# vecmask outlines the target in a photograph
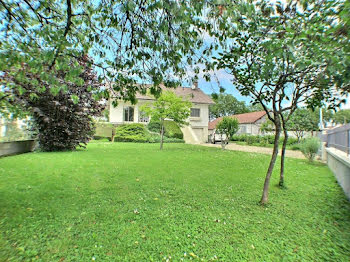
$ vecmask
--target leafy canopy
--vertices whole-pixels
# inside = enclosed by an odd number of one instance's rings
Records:
[[[216,129],[217,130],[219,134],[225,134],[226,138],[226,140],[230,140],[231,137],[236,133],[237,133],[239,126],[239,121],[235,118],[227,117],[223,117],[223,119],[217,124]]]
[[[302,108],[298,108],[291,117],[287,124],[287,129],[295,133],[298,139],[298,142],[304,136],[305,132],[319,130],[319,122],[316,114],[313,113],[310,109]]]
[[[56,78],[67,87],[67,91],[59,90],[55,90],[45,81],[41,81],[39,76],[26,70],[27,65],[23,65],[18,71],[25,72],[25,81],[19,81],[16,75],[11,74],[11,68],[6,71],[3,77],[6,82],[17,84],[20,88],[12,90],[11,97],[11,103],[15,104],[20,108],[26,108],[31,115],[35,126],[38,132],[38,138],[41,149],[45,151],[55,151],[72,150],[79,146],[84,147],[94,134],[94,125],[91,117],[101,116],[104,106],[95,99],[94,94],[99,91],[100,85],[90,67],[89,59],[85,56],[78,59],[71,59],[68,61],[71,65],[71,70],[60,70],[56,72]],[[83,70],[79,76],[79,84],[66,79],[70,71],[75,69],[76,62]]]
[[[334,115],[334,117],[333,121],[338,124],[343,124],[350,123],[350,109],[345,109],[337,111]]]
[[[107,96],[112,92],[117,97],[135,101],[135,92],[146,89],[144,85],[137,85],[136,82],[152,83],[151,92],[160,93],[159,84],[163,82],[166,86],[174,87],[180,78],[186,75],[186,66],[195,62],[196,47],[202,45],[201,32],[194,26],[202,13],[204,0],[188,1],[166,0],[137,1],[107,0],[60,0],[56,1],[40,0],[29,1],[3,0],[0,4],[0,18],[2,22],[0,54],[0,72],[11,69],[11,74],[17,79],[17,83],[10,83],[2,82],[6,88],[0,91],[0,103],[5,103],[4,94],[13,89],[20,89],[21,83],[26,83],[25,73],[37,74],[41,81],[45,81],[54,94],[63,91],[67,91],[67,86],[62,83],[56,74],[57,70],[67,70],[71,68],[70,58],[88,55],[93,59],[91,63],[102,79],[109,81],[106,90],[100,94]],[[75,66],[66,76],[66,80],[79,84],[81,69]],[[36,88],[41,89],[45,87],[35,84]],[[26,65],[26,71],[18,69]]]
[[[169,119],[175,122],[180,125],[186,125],[188,124],[187,120],[190,115],[190,110],[192,103],[186,100],[183,100],[183,98],[178,96],[172,91],[165,91],[158,97],[154,103],[141,106],[140,110],[144,111],[145,113],[151,117],[151,119],[163,123],[165,119]]]
[[[223,116],[227,116],[237,114],[246,113],[250,111],[246,104],[242,101],[238,101],[234,96],[230,94],[226,94],[222,93],[223,94],[218,94],[217,96],[213,96],[213,99],[215,103],[216,104],[210,105],[210,118],[212,119],[217,118]]]
[[[217,39],[203,52],[210,54],[211,49],[219,49],[207,63],[207,70],[224,69],[232,75],[234,85],[243,95],[250,96],[254,103],[261,103],[265,109],[269,107],[276,111],[293,113],[298,103],[304,102],[311,106],[321,105],[321,101],[327,100],[335,106],[342,101],[332,95],[335,93],[335,87],[344,90],[348,87],[350,78],[346,77],[350,62],[348,46],[344,44],[349,40],[347,33],[342,33],[344,26],[343,20],[338,19],[342,14],[337,11],[349,5],[341,1],[312,1],[299,6],[298,1],[288,1],[288,3],[259,1],[255,2],[237,1],[233,4],[229,1],[222,1],[226,11],[221,16],[216,18],[216,23],[220,25],[209,27],[209,34]],[[268,113],[270,118],[274,117],[272,113]]]

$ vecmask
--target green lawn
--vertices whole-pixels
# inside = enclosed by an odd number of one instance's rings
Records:
[[[0,158],[0,260],[5,261],[150,261],[212,260],[229,261],[350,261],[350,205],[329,169],[324,164],[309,164],[306,160],[286,159],[286,174],[287,190],[277,189],[278,173],[274,173],[270,193],[270,206],[258,206],[269,156],[179,144],[166,144],[163,153],[158,150],[159,144],[91,143],[86,150],[58,153],[32,153]]]
[[[254,143],[249,145],[247,142],[241,141],[230,141],[230,143],[233,143],[239,145],[250,146],[265,147],[269,148],[273,148],[275,146],[272,144],[265,144],[263,145],[259,143]],[[295,149],[296,144],[294,145],[287,145],[286,148],[288,150],[300,150],[299,148]],[[282,144],[279,144],[279,148],[281,151],[282,147]]]

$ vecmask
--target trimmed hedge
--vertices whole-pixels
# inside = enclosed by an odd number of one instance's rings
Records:
[[[148,132],[143,124],[135,123],[131,124],[125,124],[117,127],[114,141],[121,142],[143,142],[143,143],[147,142],[147,137],[149,136],[149,132]]]
[[[166,143],[184,143],[186,142],[182,139],[176,138],[171,138],[164,136],[163,138],[163,142]],[[151,143],[160,143],[160,139],[161,139],[160,135],[157,133],[150,133],[149,140],[148,142]]]
[[[238,141],[245,142],[249,145],[257,144],[264,145],[273,144],[275,136],[273,135],[263,135],[265,136],[258,135],[254,135],[243,134],[239,135],[236,135],[232,136],[231,141]],[[298,143],[298,142],[297,138],[289,137],[287,143],[287,145],[293,145]],[[279,143],[282,144],[284,140],[284,138],[282,135]]]
[[[165,131],[164,135],[169,138],[172,138],[183,139],[183,134],[178,124],[173,121],[166,120],[164,123]]]
[[[169,120],[165,120],[164,123],[164,128],[165,130],[164,135],[169,138],[174,138],[183,139],[183,134],[178,124],[173,121]],[[153,121],[151,120],[147,127],[149,131],[157,133],[160,133],[160,129],[161,127],[159,122],[157,121]]]
[[[137,123],[132,123],[134,124],[127,124],[117,127],[116,131],[115,140],[113,141],[120,142],[127,142],[148,143],[159,143],[160,141],[160,136],[158,133],[150,132],[146,129],[145,125]],[[174,138],[170,138],[165,136],[164,139],[164,143],[184,143],[184,139]]]
[[[154,121],[151,119],[149,123],[147,125],[147,129],[152,132],[156,133],[160,133],[161,125],[160,127],[160,122],[156,121]]]

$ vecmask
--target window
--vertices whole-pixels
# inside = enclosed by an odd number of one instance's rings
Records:
[[[200,117],[200,109],[198,108],[191,108],[191,112],[190,116],[193,117]]]
[[[141,111],[139,111],[139,122],[143,122],[145,123],[149,122],[149,118],[146,114],[145,112]]]
[[[134,108],[132,107],[125,107],[124,110],[124,121],[129,122],[133,122],[134,120]]]

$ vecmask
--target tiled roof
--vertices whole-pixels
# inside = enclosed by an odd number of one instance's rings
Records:
[[[170,91],[174,91],[177,96],[180,96],[187,99],[193,103],[210,104],[214,104],[214,103],[210,96],[206,94],[199,88],[193,89],[189,87],[188,87],[166,88],[166,87],[162,85],[159,87],[161,87],[163,91],[169,90]],[[139,93],[136,95],[137,99],[144,100],[152,100],[156,99],[153,96],[149,95],[144,95]]]
[[[189,87],[188,87],[166,88],[164,85],[160,85],[161,89],[164,91],[173,91],[178,96],[180,96],[187,99],[193,103],[208,104],[214,104],[214,102],[209,95],[205,94],[200,88],[193,89]],[[136,93],[136,98],[140,100],[155,100],[154,96],[147,94]]]
[[[266,115],[266,112],[264,111],[259,111],[255,112],[247,113],[234,115],[228,116],[232,118],[237,118],[240,124],[243,124],[254,123],[261,118]],[[209,121],[208,129],[210,130],[215,129],[216,125],[224,118],[222,117],[220,117],[216,119],[210,122]]]

